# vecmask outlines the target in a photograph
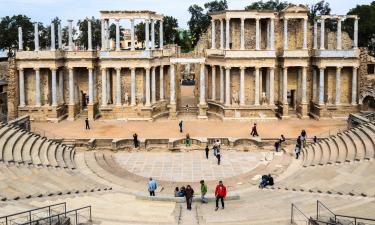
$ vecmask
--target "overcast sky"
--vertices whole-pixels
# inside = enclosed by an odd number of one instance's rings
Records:
[[[187,28],[187,22],[190,16],[187,10],[190,5],[197,4],[203,6],[203,3],[211,0],[0,0],[0,17],[17,14],[24,14],[31,18],[34,21],[49,23],[53,18],[57,16],[62,19],[65,23],[67,19],[77,20],[92,16],[99,17],[99,10],[151,10],[165,15],[169,15],[178,18],[179,26],[183,28]],[[349,9],[353,8],[358,4],[369,4],[372,0],[328,0],[332,9],[332,14],[345,14]],[[257,0],[228,0],[229,5],[229,9],[241,9]],[[288,1],[298,4],[307,4],[309,5],[318,1],[318,0],[290,0]],[[126,22],[121,22],[125,24],[126,26]]]

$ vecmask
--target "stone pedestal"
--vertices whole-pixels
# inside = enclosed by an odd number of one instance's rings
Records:
[[[87,105],[88,119],[91,120],[95,120],[95,105],[93,104],[89,104]]]
[[[309,119],[308,112],[308,104],[306,103],[303,104],[303,102],[300,106],[300,111],[299,115],[300,119]]]
[[[68,107],[68,120],[70,121],[74,121],[76,117],[77,113],[76,112],[75,105],[69,104]]]
[[[281,118],[284,119],[289,118],[289,108],[288,104],[284,104],[280,107],[282,107],[281,114],[282,112]]]
[[[208,119],[207,115],[207,111],[208,105],[206,104],[199,104],[198,107],[198,114],[197,118],[200,119]]]
[[[169,119],[177,119],[177,108],[176,104],[171,104],[167,106],[169,110]]]

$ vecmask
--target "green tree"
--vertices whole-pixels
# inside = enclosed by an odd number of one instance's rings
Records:
[[[289,3],[285,1],[274,0],[270,0],[265,2],[263,1],[259,1],[255,2],[250,5],[245,7],[245,10],[273,10],[279,12],[286,8],[289,4]]]
[[[193,46],[190,32],[187,30],[182,30],[177,33],[175,38],[176,42],[181,48],[181,52],[185,53],[189,52],[193,50]]]
[[[138,43],[142,43],[142,48],[144,47],[143,44],[145,40],[145,23],[143,22],[138,23],[135,27],[135,33],[137,40]]]
[[[101,22],[100,20],[95,18],[96,17],[92,17],[91,19],[90,17],[91,25],[92,41],[92,45],[93,49],[97,49],[101,44]],[[84,19],[86,20],[80,20],[77,22],[77,26],[79,31],[79,35],[77,39],[78,44],[85,47],[87,50],[88,46],[88,19]]]
[[[175,39],[178,34],[178,23],[177,19],[171,16],[165,16],[164,19],[163,24],[164,42],[167,44],[171,44],[175,43]],[[159,30],[158,28],[157,30]]]
[[[309,9],[308,17],[310,22],[313,22],[316,17],[322,15],[328,15],[331,13],[331,9],[329,3],[324,0],[322,0],[310,6]]]

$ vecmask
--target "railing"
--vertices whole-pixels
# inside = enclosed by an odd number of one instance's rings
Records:
[[[296,225],[308,225],[310,224],[310,220],[297,206],[292,203],[291,206],[291,224]]]
[[[2,217],[0,217],[0,225],[10,225],[27,224],[31,222],[32,221],[37,220],[40,218],[44,218],[53,216],[58,214],[62,214],[66,213],[66,203],[64,202],[34,209],[9,215]]]
[[[326,206],[321,202],[318,199],[317,201],[317,206],[316,211],[317,209],[316,216],[316,220],[323,221],[335,222],[337,221],[332,219],[335,218],[335,214]]]

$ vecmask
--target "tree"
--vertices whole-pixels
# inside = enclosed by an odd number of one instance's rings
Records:
[[[137,38],[138,43],[142,43],[142,48],[144,47],[143,44],[145,40],[145,23],[143,22],[138,23],[135,27],[135,34]]]
[[[207,13],[217,12],[219,11],[223,11],[227,9],[228,9],[228,5],[226,0],[222,0],[218,1],[216,0],[214,1],[208,2],[204,4],[204,6],[207,11]]]
[[[272,10],[280,12],[281,11],[286,8],[289,4],[288,2],[284,1],[284,2],[277,0],[270,0],[266,2],[260,1],[255,2],[250,5],[245,7],[245,10]]]
[[[330,6],[328,2],[325,2],[325,0],[322,0],[318,2],[317,3],[310,6],[309,9],[308,17],[310,22],[313,22],[315,18],[319,15],[329,15],[331,11],[331,10]]]
[[[95,18],[96,17],[92,17],[91,19],[90,17],[91,25],[92,41],[92,45],[93,49],[97,49],[101,44],[101,22],[100,20]],[[77,22],[77,26],[79,31],[79,35],[77,39],[78,44],[81,46],[84,46],[87,50],[88,46],[88,18],[84,20],[80,20]]]
[[[164,19],[163,24],[164,42],[167,44],[171,44],[175,43],[176,34],[177,36],[178,34],[178,23],[177,19],[171,16],[165,16]]]
[[[177,44],[181,47],[181,51],[184,53],[186,53],[192,51],[193,49],[192,41],[190,32],[187,30],[183,30],[179,32],[178,32],[175,38]]]
[[[30,49],[34,48],[34,44],[33,40],[34,34],[34,28],[33,24],[30,19],[30,18],[24,15],[15,15],[11,17],[8,16],[1,18],[0,25],[0,49],[8,51],[8,55],[11,56],[14,54],[14,50],[18,48],[18,27],[22,27],[23,35],[22,40],[23,38],[23,47],[26,49]]]

